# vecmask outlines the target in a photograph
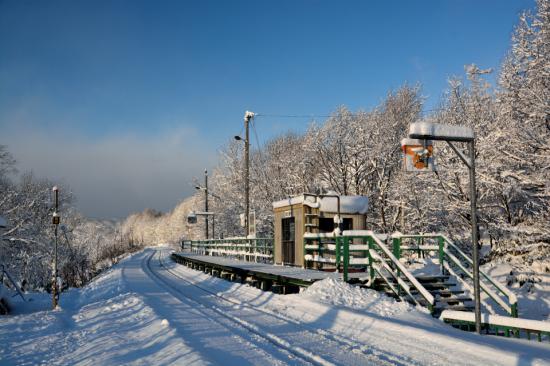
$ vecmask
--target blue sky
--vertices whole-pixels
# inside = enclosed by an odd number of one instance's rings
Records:
[[[78,197],[78,206],[85,214],[98,217],[119,217],[146,207],[167,211],[193,190],[189,183],[193,176],[200,176],[203,167],[215,167],[217,149],[240,130],[245,109],[266,114],[326,115],[343,103],[353,110],[371,108],[380,102],[388,91],[406,83],[421,83],[427,110],[436,106],[450,76],[463,74],[465,64],[475,63],[483,68],[498,67],[509,46],[510,36],[521,10],[534,7],[534,0],[440,1],[22,1],[0,0],[0,144],[6,144],[18,160],[20,168],[70,185]],[[264,139],[289,129],[303,131],[309,119],[281,119],[257,118],[258,134]]]

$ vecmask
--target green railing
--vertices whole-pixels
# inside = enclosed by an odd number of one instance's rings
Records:
[[[229,238],[225,239],[191,240],[185,240],[181,242],[181,246],[182,250],[194,253],[213,256],[223,256],[230,257],[241,260],[259,262],[266,262],[268,263],[273,261],[273,238]]]
[[[469,291],[473,293],[473,285],[463,278],[466,277],[473,281],[473,275],[472,271],[473,263],[472,259],[467,255],[445,235],[437,234],[405,235],[399,233],[392,235],[393,251],[394,255],[399,259],[405,251],[417,253],[419,257],[431,256],[433,252],[437,254],[442,274],[447,272],[456,277]],[[480,270],[480,289],[502,309],[508,314],[513,317],[518,317],[518,302],[516,296],[507,288],[484,272]],[[483,300],[482,303],[488,308],[493,308],[490,304]]]
[[[367,284],[372,285],[377,278],[381,279],[397,296],[402,298],[407,297],[415,303],[427,306],[432,312],[434,309],[435,299],[404,266],[380,238],[371,231],[359,230],[343,231],[341,236],[332,233],[322,234],[304,234],[304,264],[306,268],[321,266],[326,269],[327,263],[343,275],[343,281],[350,282],[350,273],[361,272],[365,273],[369,279]],[[413,296],[413,289],[417,291],[419,296]]]
[[[364,272],[370,262],[368,254],[369,250],[368,244],[364,243],[355,243],[344,245],[344,236],[336,236],[332,233],[306,233],[304,236],[304,267],[322,269],[326,270],[335,269],[344,273],[344,280],[347,281],[349,272]]]

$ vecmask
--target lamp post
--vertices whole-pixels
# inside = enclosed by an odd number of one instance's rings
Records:
[[[246,111],[244,116],[245,132],[245,136],[244,140],[245,146],[245,222],[246,232],[245,236],[248,237],[249,231],[249,214],[250,210],[249,197],[249,128],[250,120],[256,115],[252,112]],[[244,139],[239,136],[234,137],[238,142]]]
[[[481,332],[480,288],[479,273],[479,255],[478,242],[479,238],[477,218],[477,203],[476,190],[475,167],[475,136],[474,131],[470,127],[464,126],[446,125],[427,122],[418,122],[410,125],[409,134],[410,138],[425,140],[437,140],[446,141],[454,152],[458,155],[462,162],[468,167],[469,173],[470,203],[472,232],[471,236],[473,248],[473,275],[474,289],[475,311],[475,325],[477,334]],[[464,142],[468,144],[468,156],[466,156],[453,145],[453,142]]]
[[[59,298],[58,286],[57,282],[58,272],[57,266],[58,258],[58,228],[60,221],[60,217],[58,213],[58,198],[59,190],[57,186],[54,186],[52,190],[53,190],[55,197],[55,208],[54,212],[52,216],[52,222],[54,226],[55,241],[54,252],[53,272],[52,291],[52,304],[54,310],[57,307]]]
[[[213,197],[221,201],[220,197],[210,192],[209,193],[208,184],[208,174],[206,169],[205,172],[205,184],[204,186],[196,185],[195,188],[197,190],[204,190],[205,194],[205,212],[209,213],[208,212],[209,206],[209,196]],[[209,237],[209,223],[208,225],[209,216],[212,216],[212,238],[215,239],[215,216],[213,213],[210,215],[202,215],[205,216],[206,228],[206,239],[210,238]]]

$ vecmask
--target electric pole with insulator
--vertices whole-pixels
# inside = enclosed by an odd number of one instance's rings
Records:
[[[244,141],[245,145],[245,225],[246,231],[245,236],[248,237],[249,233],[249,224],[250,226],[249,217],[250,211],[249,188],[249,162],[249,127],[251,119],[256,115],[252,112],[246,111],[244,116],[245,130],[245,137]],[[235,140],[244,140],[239,136],[235,136]]]
[[[57,264],[58,260],[58,227],[60,223],[60,217],[58,212],[59,204],[59,200],[58,198],[59,194],[59,190],[57,186],[54,186],[52,190],[53,190],[55,198],[55,208],[52,219],[52,222],[54,226],[55,241],[54,252],[53,270],[52,293],[52,305],[54,310],[58,305],[59,297],[58,280],[57,282],[58,274]]]

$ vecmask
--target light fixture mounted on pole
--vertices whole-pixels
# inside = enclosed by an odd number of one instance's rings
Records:
[[[246,235],[248,238],[249,232],[249,216],[250,212],[249,187],[249,147],[250,143],[249,136],[249,127],[251,119],[255,116],[255,112],[246,111],[244,116],[245,132],[245,136],[244,140],[245,146],[245,219]],[[244,139],[239,136],[235,136],[235,140],[240,141]]]
[[[468,167],[469,175],[471,218],[472,233],[471,235],[473,250],[473,274],[474,290],[475,312],[475,325],[477,334],[481,332],[480,286],[479,273],[479,251],[478,244],[479,238],[477,218],[477,203],[476,190],[475,167],[475,135],[472,128],[465,126],[447,125],[428,122],[418,122],[410,125],[409,132],[409,138],[423,140],[435,140],[446,141],[454,152],[458,155],[462,162]],[[453,142],[464,142],[468,144],[468,156],[466,156],[453,145]]]

